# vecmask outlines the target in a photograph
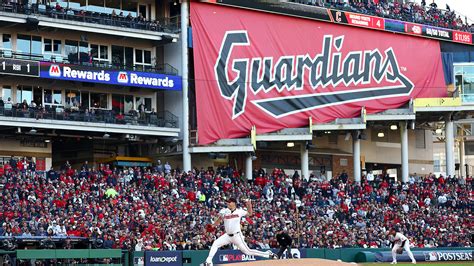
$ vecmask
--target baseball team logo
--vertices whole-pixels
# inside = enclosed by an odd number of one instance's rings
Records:
[[[128,83],[128,76],[127,72],[122,72],[124,71],[120,72],[119,71],[117,78],[117,82],[120,83]]]
[[[61,70],[59,65],[53,64],[52,64],[49,69],[49,75],[52,77],[60,77],[61,75]]]
[[[259,94],[266,94],[276,90],[280,95],[284,90],[302,93],[297,95],[252,100],[252,103],[266,113],[276,118],[280,118],[309,110],[359,101],[402,96],[409,96],[415,85],[401,71],[395,52],[391,47],[382,52],[378,49],[358,51],[352,51],[345,55],[341,53],[344,43],[344,36],[324,35],[321,53],[314,55],[286,55],[279,58],[242,58],[231,60],[233,48],[237,46],[251,46],[247,31],[227,31],[224,37],[214,69],[218,87],[223,98],[233,101],[233,120],[245,112],[248,93]],[[357,88],[324,93],[317,93],[317,89],[329,86],[335,87],[343,83],[346,88],[357,86]],[[235,79],[230,80],[228,73],[229,68],[238,73]],[[373,86],[387,81],[391,86]],[[309,86],[304,84],[307,79]]]

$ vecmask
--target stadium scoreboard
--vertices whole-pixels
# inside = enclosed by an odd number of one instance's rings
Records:
[[[0,58],[0,74],[13,75],[21,76],[36,77],[40,77],[40,62],[34,61],[15,59]]]

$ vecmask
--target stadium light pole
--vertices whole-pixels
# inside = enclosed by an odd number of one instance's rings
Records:
[[[183,108],[182,117],[183,142],[182,146],[183,154],[183,171],[191,171],[191,155],[189,151],[189,108],[188,85],[189,72],[188,47],[188,36],[189,14],[189,0],[181,0],[181,28],[182,62],[182,104]]]

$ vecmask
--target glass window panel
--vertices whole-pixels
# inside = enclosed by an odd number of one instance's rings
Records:
[[[44,39],[44,52],[48,52],[51,53],[53,52],[53,48],[52,41],[51,39]]]
[[[129,47],[125,47],[125,65],[128,67],[132,67],[134,65],[133,54],[133,48]]]
[[[107,94],[103,93],[90,93],[91,103],[92,106],[90,107],[96,108],[108,109],[107,98]]]
[[[80,41],[79,46],[80,62],[84,63],[90,63],[91,58],[90,57],[89,50],[89,46],[87,42],[81,42]]]
[[[42,105],[42,95],[43,91],[41,87],[38,86],[34,88],[33,93],[33,100],[37,106]]]
[[[98,58],[99,56],[99,52],[98,45],[91,45],[91,56],[94,58]]]
[[[100,47],[100,58],[103,59],[108,59],[108,46],[102,45]]]
[[[125,65],[124,48],[125,47],[117,46],[112,46],[112,64],[117,66],[121,66]]]
[[[45,104],[52,104],[53,95],[52,94],[52,90],[46,89],[45,88],[44,93],[43,100]]]
[[[41,55],[42,53],[42,40],[40,36],[32,36],[31,47],[31,52],[32,54]]]
[[[455,66],[454,69],[454,73],[457,74],[462,74],[462,66]]]
[[[145,105],[146,111],[151,111],[152,109],[151,104],[152,106],[152,102],[151,100],[153,99],[149,98],[145,98]]]
[[[81,95],[81,105],[82,109],[89,109],[90,107],[90,105],[89,92],[82,92]]]
[[[144,63],[149,64],[151,64],[151,51],[146,51],[145,49],[144,54]]]
[[[122,1],[112,0],[106,0],[106,7],[120,9],[120,2]],[[117,10],[116,11],[117,13]]]
[[[119,114],[121,111],[123,114],[124,106],[124,96],[122,95],[113,94],[112,97],[112,110],[113,110],[115,114]]]
[[[78,61],[78,42],[76,41],[65,40],[65,55],[71,63],[74,63]]]
[[[28,86],[19,86],[17,92],[17,103],[23,103],[25,100],[28,106],[33,99],[33,92],[32,87]]]
[[[135,62],[138,63],[143,63],[143,50],[136,49],[135,52]]]
[[[141,97],[136,97],[136,106],[137,110],[139,110],[141,105],[143,104],[145,107],[145,111],[151,111],[151,98]]]
[[[133,109],[133,96],[131,95],[125,95],[124,114],[125,113],[129,113],[131,109],[132,111]]]
[[[73,90],[66,90],[66,96],[65,98],[66,104],[72,107],[80,107],[81,99],[81,95],[79,91]]]
[[[61,47],[62,45],[61,40],[54,40],[53,52],[57,54],[61,54]]]
[[[137,11],[137,4],[136,2],[128,1],[123,1],[122,5],[122,9],[126,11],[130,11],[135,12]]]
[[[4,86],[2,90],[2,100],[3,98],[4,102],[7,102],[10,97],[11,100],[11,95],[12,95],[11,91],[11,87],[7,86]]]
[[[31,36],[27,35],[23,35],[19,34],[17,37],[17,41],[16,48],[17,51],[22,53],[27,54],[31,53],[31,49],[30,44],[31,40]]]
[[[61,90],[54,90],[53,97],[53,104],[58,105],[62,105],[62,95]]]
[[[466,74],[470,75],[474,75],[474,66],[464,66],[463,69],[463,73]]]
[[[9,34],[3,34],[3,48],[8,49],[12,49],[12,44],[11,35]]]

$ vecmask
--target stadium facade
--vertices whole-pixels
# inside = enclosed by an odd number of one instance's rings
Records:
[[[2,62],[1,79],[1,94],[3,103],[0,111],[1,149],[1,160],[9,160],[10,156],[34,158],[39,170],[47,170],[52,166],[62,166],[67,160],[74,165],[80,165],[85,161],[110,161],[122,166],[133,165],[151,165],[151,160],[147,158],[167,142],[175,141],[180,137],[181,92],[182,88],[179,7],[175,1],[88,1],[6,1],[0,4],[0,20],[2,30],[1,57]]]
[[[117,166],[150,165],[158,158],[189,171],[191,167],[228,166],[243,170],[248,178],[256,168],[283,168],[289,173],[297,169],[306,179],[310,175],[330,177],[344,171],[359,181],[363,172],[388,173],[406,182],[410,173],[460,175],[471,174],[471,165],[464,155],[472,153],[470,142],[473,104],[470,92],[474,75],[472,34],[451,30],[281,1],[183,1],[159,0],[118,1],[70,0],[66,1],[30,1],[20,4],[3,4],[0,9],[2,31],[1,56],[3,67],[1,82],[3,107],[0,111],[0,160],[8,160],[10,156],[34,158],[39,167],[61,166],[67,160],[77,165],[87,161],[114,162]]]

